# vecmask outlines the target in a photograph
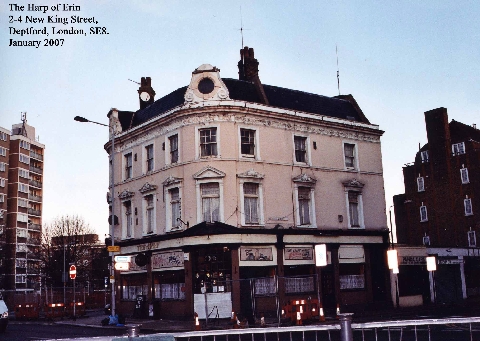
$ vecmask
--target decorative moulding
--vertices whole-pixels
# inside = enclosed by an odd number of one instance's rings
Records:
[[[139,190],[142,194],[147,192],[152,191],[157,189],[157,187],[156,185],[152,185],[147,182],[147,183],[144,184]]]
[[[133,197],[135,193],[127,190],[125,190],[121,192],[118,196],[120,200],[127,200]]]
[[[182,182],[182,178],[178,178],[171,175],[162,183],[164,185],[162,186],[168,187],[168,186]]]
[[[297,176],[292,179],[295,182],[307,183],[311,184],[315,184],[317,180],[314,178],[304,173],[302,174]]]
[[[203,64],[192,72],[192,78],[184,96],[186,104],[212,100],[216,101],[221,100],[230,100],[228,89],[220,77],[219,69],[209,64]],[[208,92],[199,90],[199,84],[203,79],[207,79],[212,85],[211,91]]]
[[[238,179],[239,178],[247,178],[262,179],[264,178],[264,174],[261,174],[257,172],[253,169],[251,169],[247,171],[239,174],[237,174]]]
[[[352,189],[355,190],[359,190],[363,188],[365,184],[364,184],[360,182],[356,179],[353,179],[348,181],[342,182],[342,183],[346,190]]]
[[[197,179],[216,178],[221,178],[225,177],[225,173],[213,167],[209,166],[208,166],[206,167],[205,167],[201,170],[193,175],[193,178],[199,180]]]

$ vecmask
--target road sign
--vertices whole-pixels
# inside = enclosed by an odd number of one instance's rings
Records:
[[[131,262],[131,256],[115,256],[115,262]]]
[[[73,265],[70,265],[69,273],[70,275],[70,279],[75,279],[76,277],[76,266],[72,264]]]
[[[126,271],[130,270],[129,269],[129,267],[130,263],[126,262],[116,262],[115,265],[115,270]]]
[[[120,246],[116,245],[112,246],[107,246],[107,251],[110,252],[120,252]]]

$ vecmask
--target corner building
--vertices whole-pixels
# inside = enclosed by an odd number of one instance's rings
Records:
[[[384,195],[380,138],[384,132],[366,118],[352,96],[329,97],[261,84],[258,73],[258,63],[251,48],[246,47],[240,51],[239,80],[220,77],[220,70],[206,63],[193,71],[190,83],[157,100],[149,78],[143,78],[139,90],[140,110],[134,112],[112,109],[109,113],[110,125],[115,127],[115,215],[119,218],[115,230],[115,244],[121,247],[121,255],[131,255],[129,271],[116,271],[117,311],[129,315],[133,314],[136,298],[142,295],[152,305],[155,317],[192,318],[195,312],[203,319],[209,313],[211,317],[230,318],[233,311],[246,317],[277,316],[288,301],[299,299],[320,301],[327,311],[337,308],[382,304],[389,300],[388,273],[385,256],[388,243]],[[326,244],[328,265],[316,268],[314,250],[315,244]],[[107,143],[105,148],[110,154],[111,144]]]

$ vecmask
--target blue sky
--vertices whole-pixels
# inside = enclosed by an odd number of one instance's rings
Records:
[[[108,232],[106,194],[108,187],[108,156],[102,147],[108,138],[107,128],[74,122],[76,114],[106,124],[108,109],[134,110],[138,108],[137,85],[127,79],[138,81],[145,76],[151,76],[157,99],[188,83],[194,69],[205,62],[220,67],[222,77],[236,78],[241,43],[240,24],[243,20],[245,46],[254,47],[263,83],[330,96],[337,95],[337,62],[335,50],[338,45],[341,94],[353,94],[368,119],[385,131],[382,146],[387,209],[392,203],[392,196],[403,192],[402,165],[413,161],[418,145],[426,142],[423,112],[434,108],[447,107],[450,118],[467,124],[480,123],[480,3],[476,1],[160,1],[147,0],[127,1],[76,1],[69,4],[81,5],[81,11],[40,14],[31,12],[11,13],[8,4],[14,0],[0,2],[0,118],[0,126],[10,129],[12,124],[20,122],[20,113],[26,111],[28,123],[34,126],[42,144],[46,145],[44,188],[44,224],[63,214],[79,214],[102,236]],[[49,15],[95,17],[100,26],[107,28],[109,35],[66,36],[63,47],[9,47],[9,38],[43,40],[43,36],[13,36],[9,34],[8,16],[13,15]],[[59,1],[43,0],[39,2],[19,0],[17,4],[53,5]],[[15,28],[42,27],[46,25],[17,24]],[[90,24],[85,25],[70,25],[88,31]]]

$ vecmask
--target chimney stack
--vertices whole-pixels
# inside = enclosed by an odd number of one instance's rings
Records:
[[[258,60],[254,58],[254,49],[246,46],[240,50],[240,61],[238,62],[239,76],[239,80],[247,81],[253,83],[260,99],[263,103],[268,105],[269,103],[264,90],[261,82],[259,78],[259,72],[258,68],[259,64]]]
[[[140,86],[138,90],[140,105],[140,109],[144,109],[145,108],[154,102],[155,91],[153,89],[151,85],[151,78],[149,77],[142,77],[141,80]]]

